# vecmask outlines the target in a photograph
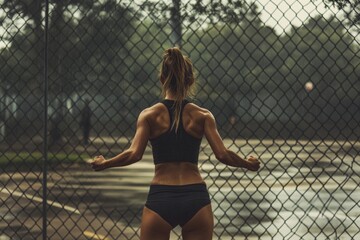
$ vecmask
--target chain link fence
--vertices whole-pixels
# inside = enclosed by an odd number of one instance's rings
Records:
[[[205,1],[185,0],[159,1],[81,0],[45,1],[1,0],[0,79],[0,239],[139,239],[141,214],[153,172],[151,148],[147,147],[143,160],[131,166],[98,172],[92,171],[85,161],[99,154],[112,157],[128,147],[134,134],[136,118],[141,110],[159,101],[161,89],[157,76],[164,49],[177,45],[191,58],[197,71],[197,94],[194,102],[209,109],[215,115],[219,130],[227,146],[242,156],[257,155],[263,164],[258,174],[228,167],[217,161],[204,138],[202,143],[199,166],[210,192],[215,221],[214,239],[360,239],[359,171],[360,131],[360,64],[358,30],[359,4],[339,10],[320,1]],[[170,239],[180,239],[180,228],[175,228]]]

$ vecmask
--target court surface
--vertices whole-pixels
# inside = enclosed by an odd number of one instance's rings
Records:
[[[353,239],[360,238],[359,196],[360,168],[360,142],[341,141],[273,140],[236,140],[226,139],[225,144],[234,151],[244,155],[252,154],[259,157],[262,163],[261,170],[255,173],[225,166],[216,160],[206,141],[203,141],[199,166],[211,194],[216,226],[214,239],[246,239],[282,239]],[[127,167],[110,169],[100,172],[93,172],[86,163],[68,164],[63,164],[49,168],[48,179],[48,239],[139,239],[136,235],[139,231],[141,212],[153,173],[151,149],[148,147],[142,161]],[[22,236],[22,239],[33,239],[33,235],[41,239],[42,216],[41,181],[42,172],[8,172],[1,173],[0,198],[1,203],[0,214],[1,218],[7,220],[0,223],[0,240],[21,239],[13,236]],[[170,239],[177,239],[174,233]],[[174,232],[180,232],[177,227]]]

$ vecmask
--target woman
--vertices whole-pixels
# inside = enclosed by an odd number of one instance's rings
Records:
[[[208,192],[205,183],[200,174],[197,165],[201,140],[204,135],[209,143],[217,159],[226,165],[246,168],[253,171],[258,171],[260,163],[256,158],[251,156],[246,160],[242,159],[235,153],[225,147],[217,130],[215,119],[209,111],[185,100],[191,93],[195,82],[192,64],[189,58],[185,57],[178,48],[170,48],[165,51],[160,72],[160,79],[164,96],[164,100],[142,111],[138,118],[136,132],[131,145],[127,150],[109,160],[105,160],[103,156],[97,156],[91,164],[94,170],[99,171],[107,168],[124,166],[132,164],[140,160],[147,145],[148,140],[151,142],[155,166],[155,174],[150,186],[148,198],[143,211],[141,227],[141,240],[156,240],[169,239],[171,230],[179,224],[182,228],[182,235],[184,240],[212,239],[213,229],[213,215]]]

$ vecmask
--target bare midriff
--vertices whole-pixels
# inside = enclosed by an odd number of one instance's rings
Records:
[[[199,184],[197,183],[205,184],[205,183],[200,174],[197,164],[186,162],[181,162],[177,163],[171,162],[166,163],[155,164],[155,174],[151,184],[156,185],[178,185]]]

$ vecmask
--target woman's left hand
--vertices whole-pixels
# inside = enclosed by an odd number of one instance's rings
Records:
[[[253,171],[258,171],[260,167],[260,163],[258,159],[255,157],[251,156],[247,159],[248,165],[247,169]]]
[[[96,156],[93,161],[90,162],[90,163],[92,167],[95,171],[100,171],[105,169],[106,168],[105,165],[106,160],[105,159],[101,154],[100,156]]]

